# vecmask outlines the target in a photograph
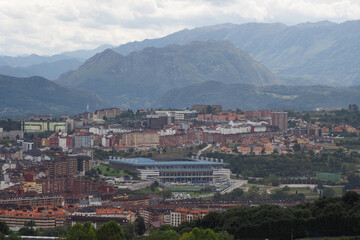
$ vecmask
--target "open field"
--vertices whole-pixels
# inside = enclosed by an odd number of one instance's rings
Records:
[[[121,177],[128,176],[130,177],[131,176],[123,171],[124,170],[118,169],[114,169],[116,168],[103,164],[101,164],[94,167],[96,170],[99,169],[101,170],[101,175],[117,177]]]
[[[288,191],[288,194],[298,194],[303,193],[305,195],[306,199],[316,199],[320,196],[319,195],[318,193],[313,191],[313,190],[306,188],[308,187],[296,188],[291,188],[290,186],[290,191]]]

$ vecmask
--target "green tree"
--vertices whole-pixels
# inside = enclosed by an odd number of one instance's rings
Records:
[[[206,113],[208,114],[213,113],[214,110],[209,104],[206,108]]]
[[[9,235],[11,231],[10,230],[9,226],[4,222],[1,222],[0,220],[0,233],[2,233],[6,235]]]
[[[279,186],[280,183],[277,176],[275,174],[271,174],[269,177],[270,183],[271,181],[272,186]]]
[[[124,232],[126,240],[127,239],[133,239],[134,235],[134,224],[128,223],[126,224],[125,224],[121,226]]]
[[[10,240],[21,240],[21,237],[16,233],[12,232],[7,239]]]
[[[60,226],[62,227],[49,228],[41,229],[41,235],[44,236],[53,236],[57,237],[66,236],[68,234],[69,230],[69,228],[64,226]]]
[[[150,234],[149,236],[144,239],[148,240],[179,240],[180,236],[178,233],[173,230],[169,229],[171,230],[162,231],[158,229],[158,230],[155,231],[151,233]]]
[[[324,185],[323,185],[322,181],[319,181],[317,185],[317,189],[321,189],[320,190],[324,189]]]
[[[332,188],[327,187],[325,188],[324,188],[323,192],[323,196],[326,197],[335,197],[336,194],[334,189]]]
[[[18,233],[22,236],[36,236],[37,234],[35,227],[35,223],[34,221],[30,221],[30,222],[25,223],[24,227],[20,229],[19,229]]]
[[[227,231],[222,231],[220,232],[219,232],[216,234],[218,238],[218,240],[234,240],[234,236],[229,234]]]
[[[96,231],[96,235],[98,240],[125,240],[125,234],[124,232],[118,223],[114,221],[111,221],[104,224]]]
[[[83,223],[85,224],[79,223],[78,223],[71,227],[67,236],[66,235],[66,240],[97,240],[94,227],[88,222]]]
[[[221,199],[221,194],[218,192],[216,192],[213,198],[215,201],[220,201]]]
[[[180,240],[218,240],[218,238],[214,231],[210,229],[203,230],[196,227],[194,228],[193,228],[191,232],[187,233],[185,233],[181,236]]]
[[[161,195],[165,198],[170,198],[172,195],[172,191],[168,189],[169,190],[164,190],[159,193]]]
[[[296,143],[293,147],[293,150],[296,152],[300,152],[301,151],[301,147],[300,144]]]
[[[142,216],[138,216],[134,223],[136,233],[139,235],[141,235],[145,233],[146,229],[144,218]]]

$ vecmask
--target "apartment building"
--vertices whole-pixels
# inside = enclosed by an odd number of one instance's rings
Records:
[[[184,208],[174,210],[170,215],[171,217],[171,225],[174,226],[179,226],[182,222],[189,221],[190,221],[203,218],[206,215],[211,211],[209,210],[192,210]]]

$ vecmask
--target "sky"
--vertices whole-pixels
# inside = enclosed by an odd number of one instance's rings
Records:
[[[339,23],[350,20],[356,20],[360,18],[360,0],[10,0],[0,0],[0,55],[7,55],[12,56],[28,54],[51,55],[65,51],[72,51],[82,49],[92,49],[104,44],[109,44],[116,46],[129,42],[160,37],[184,29],[219,24],[228,22],[238,24],[249,22],[258,22],[267,23],[280,22],[288,25],[292,25],[304,22],[313,22],[327,20]]]

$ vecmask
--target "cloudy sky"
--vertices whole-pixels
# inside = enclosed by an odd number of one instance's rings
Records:
[[[119,45],[131,41],[160,37],[185,28],[191,28],[228,22],[234,23],[257,22],[280,22],[291,25],[303,22],[327,20],[340,23],[349,20],[356,20],[360,18],[360,0],[10,0],[0,0],[0,55],[38,54],[47,55],[80,49],[91,49],[104,44]]]

